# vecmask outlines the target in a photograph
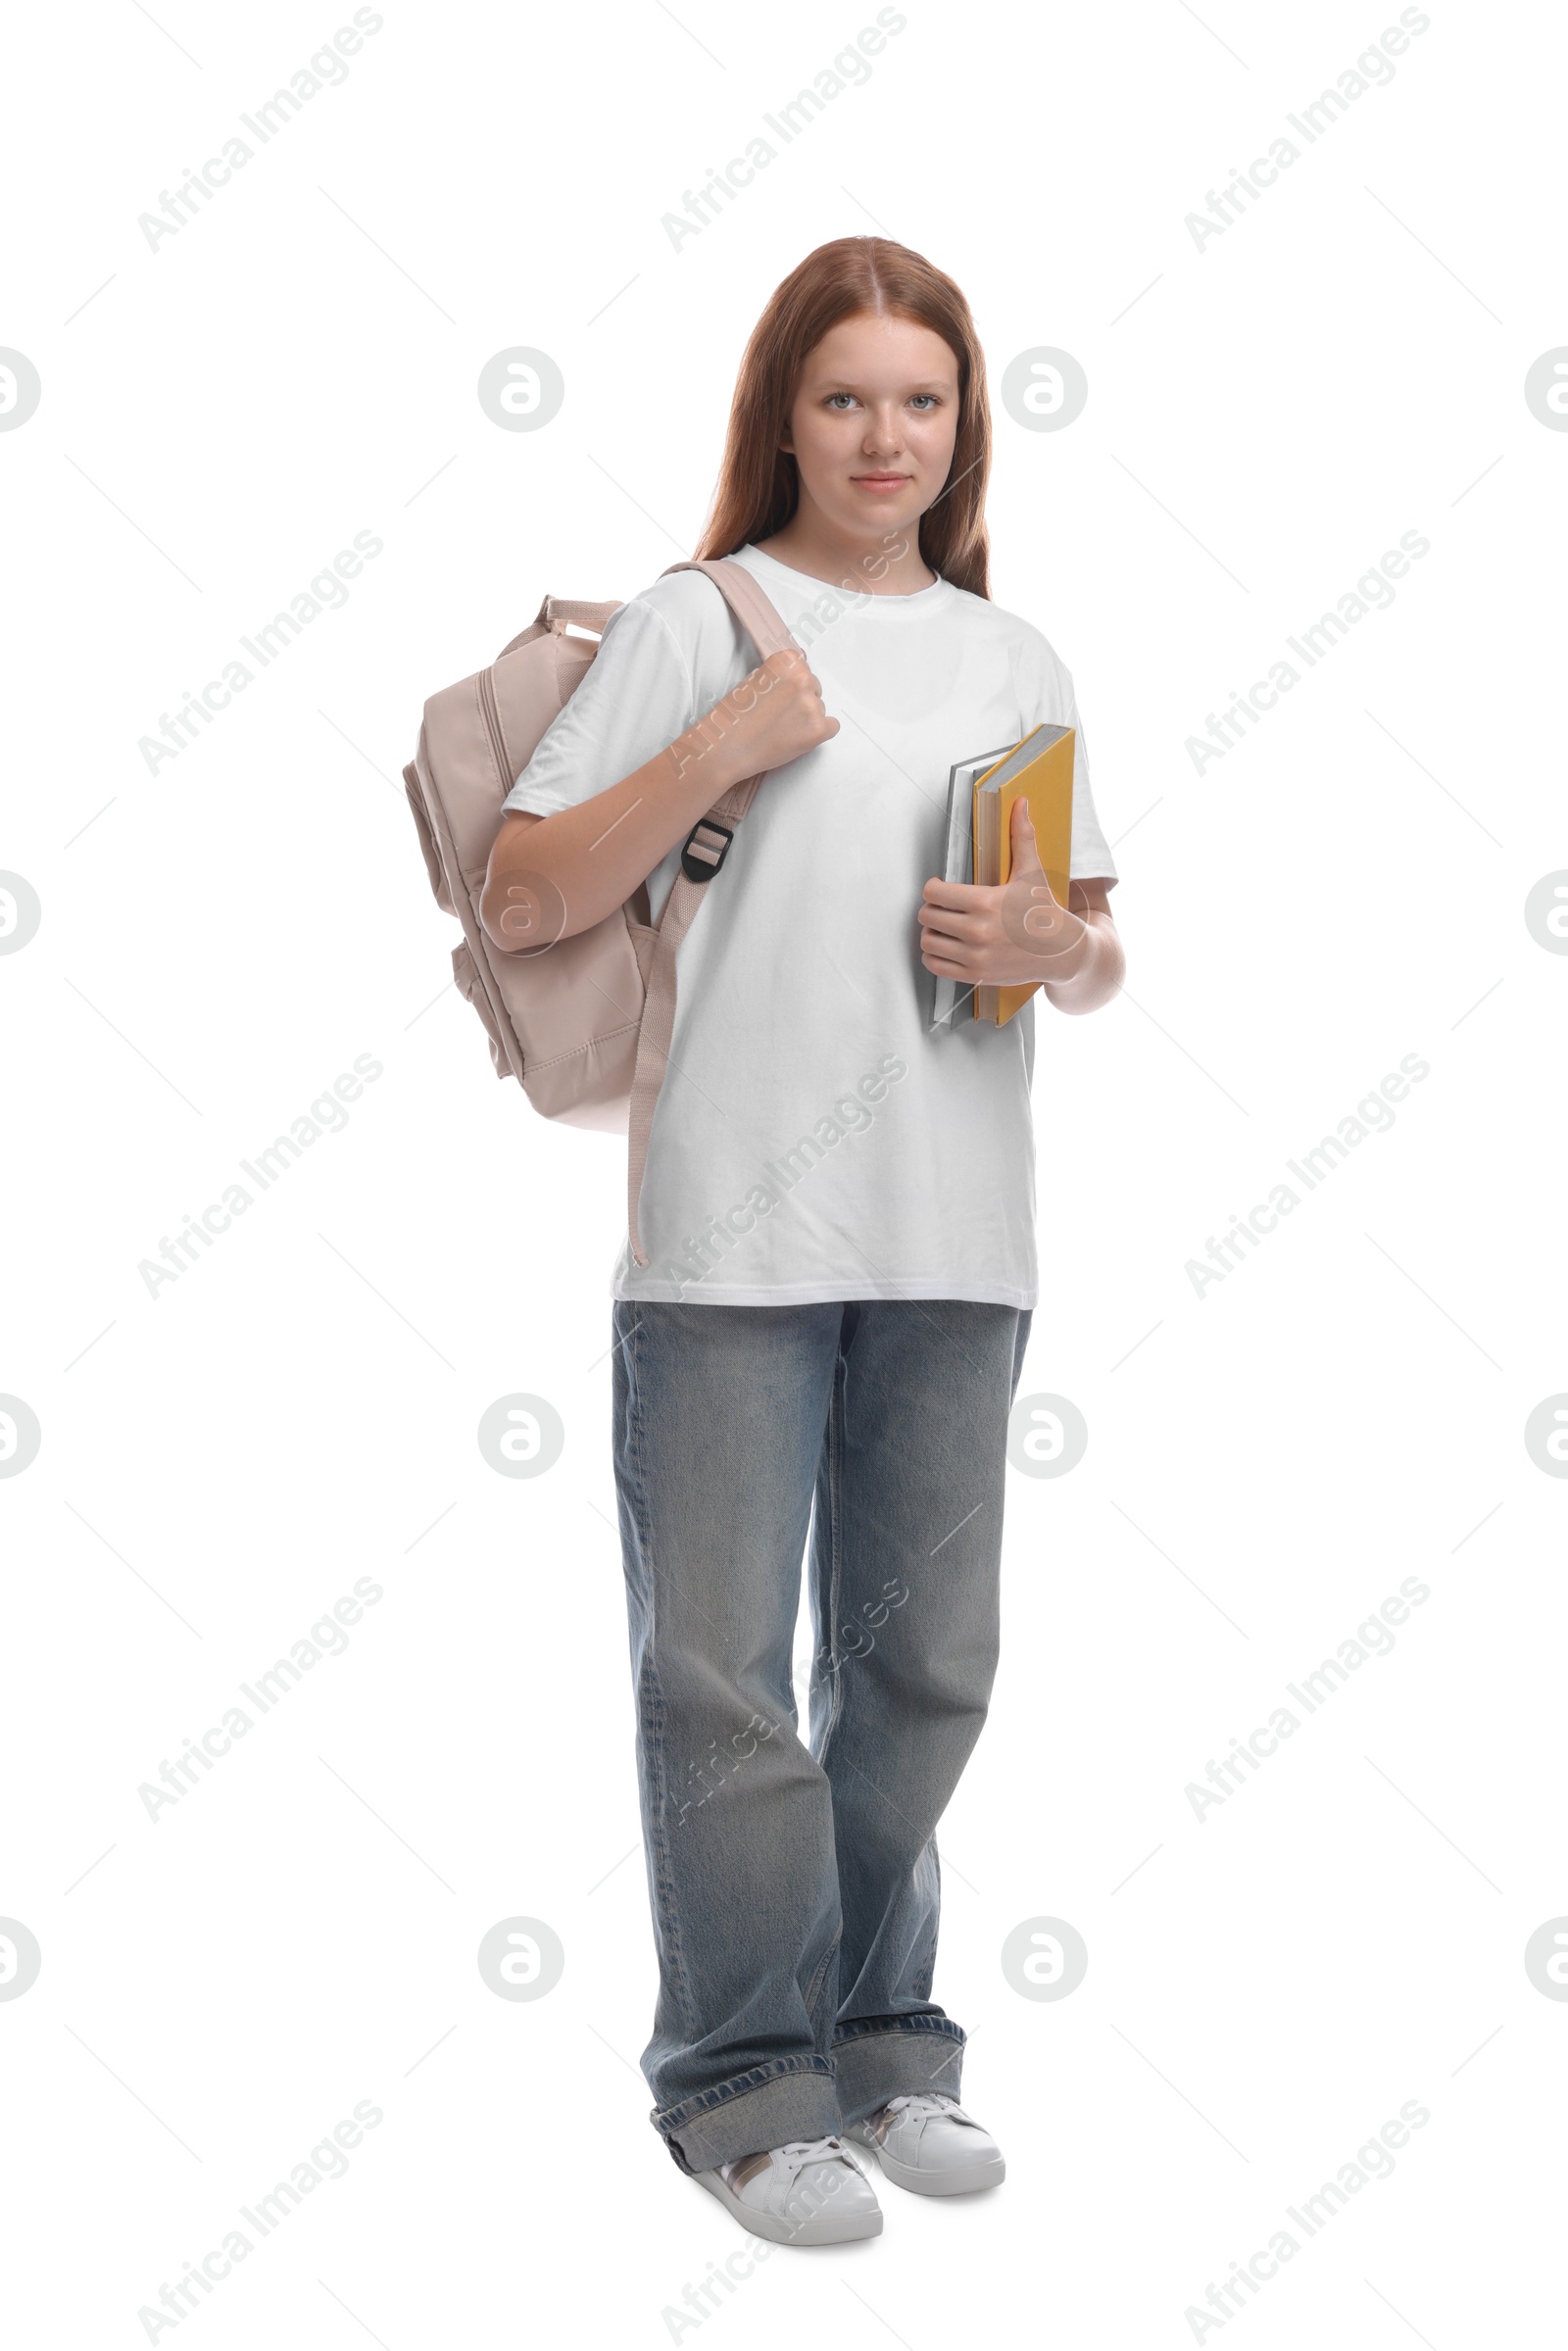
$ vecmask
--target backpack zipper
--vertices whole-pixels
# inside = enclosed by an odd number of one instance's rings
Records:
[[[510,791],[516,779],[512,775],[500,720],[491,672],[487,669],[478,674],[479,698],[489,734],[497,767],[501,777],[503,796]]]

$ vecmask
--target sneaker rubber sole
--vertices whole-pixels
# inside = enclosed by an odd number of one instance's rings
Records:
[[[946,2196],[979,2191],[1000,2185],[1005,2176],[1005,2160],[1000,2153],[993,2161],[939,2171],[923,2171],[901,2163],[886,2153],[874,2140],[863,2142],[857,2139],[856,2144],[867,2144],[867,2151],[875,2155],[889,2180],[907,2191],[928,2196]]]

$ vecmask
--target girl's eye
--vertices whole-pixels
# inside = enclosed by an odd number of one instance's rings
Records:
[[[827,404],[831,407],[838,402],[847,402],[853,404],[855,396],[847,392],[840,392],[829,396]]]
[[[915,395],[911,398],[917,402],[928,402],[934,407],[937,403],[937,396],[928,394],[924,395]]]

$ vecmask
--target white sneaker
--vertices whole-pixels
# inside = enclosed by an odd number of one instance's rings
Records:
[[[1005,2177],[1004,2161],[995,2140],[952,2096],[939,2093],[899,2096],[848,2130],[846,2135],[877,2153],[885,2176],[903,2188],[925,2195],[958,2194],[995,2186]]]
[[[777,2243],[804,2246],[833,2244],[880,2234],[884,2220],[869,2180],[837,2135],[787,2143],[778,2149],[752,2154],[696,2176],[701,2185],[717,2198],[752,2233]]]

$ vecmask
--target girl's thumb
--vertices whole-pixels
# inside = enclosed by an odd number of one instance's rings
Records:
[[[1021,794],[1014,803],[1011,823],[1013,865],[1015,871],[1020,863],[1039,867],[1041,863],[1031,811],[1026,798]]]

